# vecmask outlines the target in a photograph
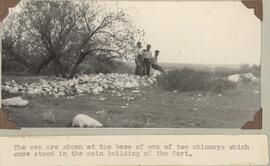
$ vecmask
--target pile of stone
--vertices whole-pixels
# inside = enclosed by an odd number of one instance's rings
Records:
[[[247,73],[243,74],[236,74],[228,76],[227,79],[232,82],[239,82],[245,80],[252,82],[258,82],[258,78],[256,77],[251,73]]]
[[[55,97],[68,96],[95,95],[108,91],[116,90],[116,91],[120,90],[121,91],[127,89],[137,89],[143,86],[149,86],[158,80],[154,77],[141,77],[133,75],[125,74],[111,73],[113,74],[105,74],[85,75],[81,75],[76,78],[70,79],[57,79],[49,81],[42,79],[38,82],[27,84],[28,83],[20,84],[16,83],[14,80],[7,82],[2,87],[2,89],[11,93],[34,95],[55,96]]]

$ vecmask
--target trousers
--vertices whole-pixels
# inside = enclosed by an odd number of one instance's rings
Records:
[[[145,58],[143,61],[143,71],[144,75],[146,75],[150,76],[150,72],[151,62],[149,58]]]

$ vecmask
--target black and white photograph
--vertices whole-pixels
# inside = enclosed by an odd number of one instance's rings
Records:
[[[261,20],[254,14],[254,10],[246,7],[241,1],[117,1],[70,0],[66,1],[56,0],[21,0],[17,6],[11,9],[7,17],[3,20],[1,28],[2,53],[1,62],[1,84],[2,109],[7,115],[9,120],[14,122],[17,128],[234,128],[239,129],[248,121],[252,120],[255,113],[261,109]]]

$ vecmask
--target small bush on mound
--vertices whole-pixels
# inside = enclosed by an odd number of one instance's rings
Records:
[[[211,72],[199,71],[192,70],[192,69],[185,68],[181,70],[179,69],[172,70],[167,73],[167,75],[158,77],[158,85],[163,88],[167,90],[189,91],[195,91],[197,90],[202,91],[211,91],[220,92],[225,89],[235,88],[235,84],[222,77],[214,77],[212,73]]]

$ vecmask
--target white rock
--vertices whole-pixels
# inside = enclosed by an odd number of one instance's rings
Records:
[[[26,100],[24,100],[20,97],[12,97],[14,98],[3,99],[2,101],[2,105],[7,106],[26,106],[29,102]]]
[[[125,86],[124,84],[125,88],[132,88],[133,86],[131,82],[125,82]]]
[[[258,79],[251,73],[246,73],[244,76],[245,78],[253,82],[258,82]]]
[[[254,91],[255,94],[259,94],[261,92],[259,91]]]
[[[105,99],[107,98],[103,97],[98,98],[102,101],[107,100]]]
[[[55,121],[55,115],[53,111],[51,110],[48,111],[43,113],[42,116],[44,121],[56,122]]]
[[[94,119],[87,115],[83,114],[79,114],[75,116],[72,122],[72,127],[82,127],[80,128],[85,127],[103,127],[103,125],[98,121]]]
[[[104,110],[100,111],[97,111],[96,114],[101,115],[106,115],[106,111]]]
[[[231,75],[227,77],[228,80],[232,82],[239,82],[240,80],[240,74],[234,74],[236,75]]]
[[[94,95],[98,95],[99,93],[98,89],[93,89],[92,92]]]
[[[163,74],[159,71],[154,69],[151,69],[150,76],[155,78],[160,75],[161,75]]]
[[[236,74],[228,76],[227,79],[232,82],[238,82],[242,80],[243,80],[243,78],[253,82],[258,82],[258,78],[256,77],[251,73],[248,73],[244,74]]]
[[[139,90],[134,90],[130,92],[134,93],[141,93],[141,91]]]
[[[147,79],[147,80],[149,84],[153,84],[155,82],[150,78]]]
[[[128,106],[121,106],[119,107],[123,109],[128,108]]]

